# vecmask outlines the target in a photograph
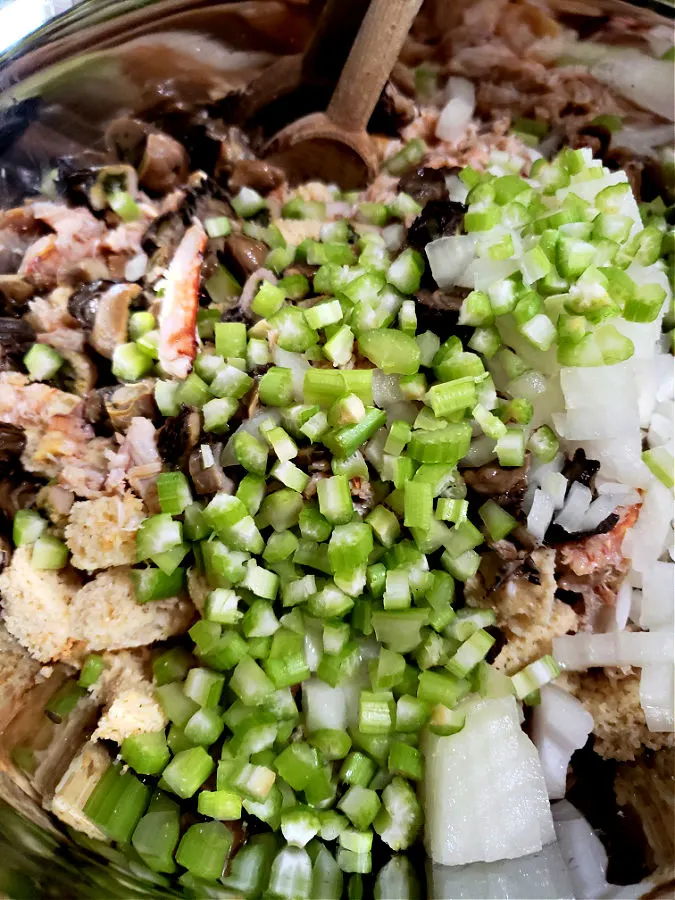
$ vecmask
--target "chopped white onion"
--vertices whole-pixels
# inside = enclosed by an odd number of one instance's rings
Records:
[[[402,223],[392,223],[384,228],[382,232],[386,248],[391,252],[397,251],[402,245],[405,239],[406,232],[405,227]]]
[[[436,127],[436,135],[439,140],[450,142],[455,142],[463,135],[474,114],[475,106],[475,88],[472,82],[465,78],[449,77],[445,93],[447,101],[439,116]]]
[[[555,838],[544,779],[536,749],[519,727],[517,706],[513,696],[467,704],[465,726],[459,733],[446,737],[428,735],[425,751],[426,762],[425,793],[425,838],[429,855],[436,864],[453,865],[517,857],[536,852]]]
[[[552,521],[555,510],[553,498],[540,488],[536,488],[530,510],[527,519],[527,529],[537,540],[542,541]]]
[[[468,454],[461,461],[463,466],[470,467],[479,467],[490,461],[496,457],[495,444],[494,440],[485,435],[472,439]]]
[[[589,487],[578,482],[572,482],[564,506],[555,519],[555,523],[570,533],[582,531],[584,518],[590,506],[592,493]]]
[[[566,691],[551,683],[540,688],[541,703],[533,708],[532,727],[532,738],[539,752],[549,797],[551,799],[561,799],[565,794],[567,769],[573,752],[583,747],[593,727],[593,718],[578,700]]]
[[[129,282],[136,282],[141,280],[146,273],[148,264],[148,257],[144,252],[140,252],[126,263],[125,270],[125,279]]]
[[[569,485],[568,481],[561,472],[548,472],[541,478],[541,487],[551,498],[553,502],[555,511],[561,509],[565,502],[566,493]]]
[[[412,425],[416,418],[419,412],[418,408],[412,403],[407,401],[395,403],[387,407],[387,424],[390,428],[393,422],[397,420],[402,420]]]
[[[551,473],[561,473],[566,459],[562,453],[558,453],[551,462],[545,463],[540,463],[534,460],[531,467],[529,475],[529,482],[541,486],[547,475]]]
[[[640,620],[639,624],[643,628],[653,630],[653,629],[668,628],[672,630],[675,619],[675,565],[671,562],[665,562],[655,561],[643,574],[642,600]]]
[[[607,666],[640,666],[652,664],[667,663],[673,664],[673,635],[666,632],[637,632],[617,631],[603,634],[582,633],[573,635],[564,635],[553,639],[553,656],[562,667],[569,670],[584,670],[590,667]]]
[[[637,402],[633,404],[626,402],[626,404],[616,404],[612,406],[589,406],[583,409],[570,409],[565,413],[553,413],[553,421],[556,429],[561,436],[572,441],[598,441],[630,435],[639,435],[639,418]]]
[[[622,552],[625,557],[631,560],[633,569],[639,572],[646,572],[660,556],[669,534],[673,513],[673,494],[656,479],[652,479],[644,496],[642,506],[636,522],[627,532],[622,545]]]
[[[605,897],[609,886],[606,880],[606,874],[608,859],[604,846],[587,821],[572,804],[564,799],[552,805],[552,813],[558,842],[563,858],[566,862],[577,900],[596,900],[600,897]]]
[[[373,401],[376,407],[384,409],[399,403],[405,402],[405,397],[400,388],[399,376],[395,375],[388,375],[376,368],[373,372],[372,383]]]
[[[268,407],[263,413],[259,413],[249,419],[244,420],[237,430],[231,435],[224,448],[221,455],[221,464],[225,467],[236,465],[238,464],[234,453],[233,444],[235,435],[241,432],[247,432],[260,440],[260,435],[259,428],[260,424],[267,420],[273,420],[277,425],[280,420],[280,410]]]
[[[581,531],[589,531],[594,529],[610,515],[616,508],[624,497],[610,494],[602,494],[594,501],[590,505],[582,520]]]
[[[648,665],[643,667],[640,680],[640,700],[649,730],[656,732],[675,732],[674,710],[675,706],[675,671],[671,662],[661,665]]]
[[[296,401],[302,402],[303,398],[303,389],[305,373],[310,367],[309,362],[299,353],[292,352],[282,349],[276,345],[273,351],[273,357],[275,365],[283,368],[287,368],[291,370],[294,397]]]
[[[621,631],[625,629],[632,608],[633,590],[628,579],[625,579],[618,590],[612,618],[610,626],[607,630],[617,630]]]
[[[448,175],[445,179],[448,191],[449,199],[454,202],[465,203],[469,192],[469,188],[464,183],[457,175]]]
[[[631,593],[629,618],[633,623],[638,624],[641,616],[642,596],[642,592],[640,588],[634,587],[631,583]],[[630,577],[626,580],[630,583],[631,581]]]
[[[470,235],[456,235],[440,238],[427,244],[425,250],[434,279],[441,289],[452,287],[458,283],[461,275],[469,266],[475,255],[475,241]]]
[[[306,729],[310,732],[326,729],[336,729],[342,731],[347,729],[347,717],[345,697],[341,687],[332,688],[321,680],[314,678],[304,682],[302,686],[302,700]]]

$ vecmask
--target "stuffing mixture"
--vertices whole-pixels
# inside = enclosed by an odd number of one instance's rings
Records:
[[[169,91],[162,105],[108,125],[105,156],[93,164],[65,157],[0,215],[0,723],[4,768],[59,821],[94,840],[133,849],[135,862],[194,896],[206,896],[217,879],[227,897],[418,896],[422,841],[433,862],[451,866],[528,856],[563,838],[560,800],[580,794],[591,760],[614,779],[613,803],[642,822],[647,871],[666,881],[674,865],[663,810],[649,798],[650,777],[669,795],[673,776],[673,274],[672,37],[642,18],[612,18],[570,1],[428,0],[420,14],[370,125],[382,165],[374,181],[358,190],[295,178],[263,157],[264,124],[243,121],[246,92],[186,112]],[[610,849],[609,883],[620,868]]]

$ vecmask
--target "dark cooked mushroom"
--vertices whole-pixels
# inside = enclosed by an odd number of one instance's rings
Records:
[[[432,200],[427,203],[422,212],[411,225],[408,231],[408,244],[422,253],[428,243],[439,238],[457,233],[462,225],[465,212],[467,208],[464,204],[447,200]]]
[[[6,476],[0,480],[0,515],[4,517],[11,522],[18,511],[34,505],[39,486],[37,482],[31,479],[23,473]]]
[[[145,379],[136,383],[123,385],[115,388],[106,388],[101,393],[103,406],[114,431],[125,433],[134,417],[140,417],[151,419],[155,418],[156,410],[154,399],[154,381],[150,379]]]
[[[461,288],[455,288],[451,291],[431,290],[423,288],[416,292],[416,312],[418,327],[421,331],[431,330],[444,340],[457,330],[458,314],[464,298],[471,292]],[[425,280],[434,281],[429,274],[425,273]]]
[[[446,177],[460,171],[458,167],[448,168],[432,168],[422,166],[400,178],[399,187],[401,191],[410,195],[423,206],[432,201],[450,201],[446,181]]]
[[[157,447],[161,457],[167,462],[173,465],[181,465],[197,444],[201,433],[201,418],[199,412],[185,406],[177,416],[167,418],[157,434]]]
[[[93,211],[101,211],[109,207],[111,194],[118,192],[124,192],[135,198],[138,192],[138,176],[135,169],[127,165],[103,166],[93,172],[93,181],[88,191],[89,203]]]
[[[60,352],[66,362],[58,374],[58,380],[65,390],[85,398],[95,387],[97,376],[97,369],[93,362],[82,352],[71,350],[61,350]]]
[[[220,463],[222,444],[218,443],[212,445],[204,444],[193,450],[189,457],[188,468],[195,490],[199,495],[215,493],[222,490],[232,490],[233,482],[226,476]]]
[[[90,344],[104,357],[111,359],[115,348],[127,340],[129,309],[134,300],[138,297],[142,290],[139,285],[123,283],[113,285],[100,295],[89,340]]]
[[[12,552],[12,544],[8,537],[0,534],[0,572],[10,564]]]
[[[236,161],[228,182],[230,189],[238,191],[243,187],[250,187],[263,194],[268,193],[283,183],[285,176],[281,169],[266,161],[257,159],[245,159]]]
[[[569,482],[577,482],[592,489],[593,490],[595,477],[600,467],[600,461],[587,458],[584,450],[580,448],[575,451],[573,458],[566,460],[563,466],[562,473]]]
[[[262,267],[269,251],[266,245],[261,242],[248,237],[242,234],[232,234],[226,239],[223,254],[224,262],[227,267],[242,284],[256,271]]]
[[[31,283],[22,277],[15,274],[8,274],[4,275],[0,275],[0,310],[9,315],[21,315],[26,311],[28,302],[35,293],[35,288]]]
[[[0,370],[16,369],[19,365],[22,358],[36,338],[36,334],[33,328],[26,320],[6,317],[0,317]]]
[[[527,488],[527,475],[529,467],[529,454],[523,466],[515,468],[503,468],[495,463],[488,463],[480,467],[463,469],[462,474],[468,488],[483,497],[489,497],[495,500],[499,505],[506,506],[519,505]]]
[[[167,193],[182,184],[187,177],[189,169],[189,161],[187,153],[182,144],[168,135],[154,131],[148,136],[142,160],[140,164],[138,174],[141,185],[151,191],[157,193]]]
[[[26,443],[26,438],[23,428],[9,423],[0,422],[0,464],[13,463],[19,458],[25,447]]]
[[[68,312],[74,318],[85,328],[89,330],[93,328],[100,295],[114,285],[111,281],[99,281],[83,284],[68,298]]]
[[[108,127],[105,134],[105,142],[108,149],[121,163],[126,163],[137,169],[141,162],[147,138],[151,130],[150,126],[140,120],[130,117],[122,117],[113,121]]]

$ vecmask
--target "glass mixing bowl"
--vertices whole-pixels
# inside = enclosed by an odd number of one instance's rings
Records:
[[[248,0],[230,3],[205,0],[85,0],[49,23],[0,58],[0,207],[6,208],[38,188],[45,173],[60,156],[96,162],[107,124],[118,115],[145,114],[157,108],[180,117],[191,106],[206,102],[223,102],[278,56],[300,52],[311,36],[320,3],[303,0]],[[51,792],[82,743],[96,711],[87,706],[66,727],[54,725],[44,716],[44,705],[65,678],[62,665],[44,669],[23,659],[6,635],[0,635],[0,894],[11,898],[181,896],[168,880],[129,860],[124,854],[62,826],[40,807],[40,797]],[[486,896],[517,897],[572,896],[562,860],[546,852],[493,869],[483,865],[479,881]],[[266,127],[275,129],[286,120],[324,105],[331,86],[326,83],[310,86],[278,106]],[[668,24],[673,7],[666,2],[630,4],[612,0],[593,0],[599,16],[610,14]],[[444,875],[436,873],[430,895],[447,897]],[[616,897],[639,896],[651,887],[649,883],[620,891]],[[546,877],[558,867],[560,877],[547,884]],[[574,16],[575,3],[570,0],[567,10]]]

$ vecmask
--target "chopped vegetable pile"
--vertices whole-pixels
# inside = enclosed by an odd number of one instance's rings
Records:
[[[158,876],[172,876],[195,896],[270,898],[419,897],[421,840],[434,861],[449,866],[535,854],[556,838],[548,800],[563,798],[568,763],[595,725],[559,678],[562,668],[652,664],[640,687],[650,730],[673,731],[661,674],[673,661],[663,628],[668,587],[661,545],[648,557],[643,512],[669,527],[664,498],[673,487],[672,421],[657,404],[670,401],[674,315],[668,270],[675,252],[669,211],[660,199],[639,206],[623,171],[610,171],[588,148],[564,150],[548,159],[522,145],[523,157],[495,149],[485,165],[417,177],[439,181],[444,200],[419,198],[393,184],[420,166],[429,149],[419,135],[396,147],[384,161],[385,197],[312,184],[271,194],[248,185],[228,193],[202,173],[190,177],[193,207],[170,244],[147,257],[146,198],[125,165],[97,179],[88,199],[122,228],[142,223],[146,244],[127,264],[126,278],[145,287],[118,302],[107,284],[93,316],[83,287],[68,297],[67,308],[129,396],[75,422],[63,458],[81,455],[81,445],[102,440],[100,457],[67,474],[80,479],[64,514],[29,505],[13,515],[14,560],[28,560],[33,575],[79,593],[97,588],[103,570],[124,581],[143,616],[188,596],[197,608],[188,631],[160,622],[151,639],[110,645],[90,628],[66,635],[51,656],[79,668],[50,698],[46,712],[58,724],[107,686],[110,651],[170,639],[152,653],[150,696],[162,726],[102,733],[111,752],[80,801],[94,837],[115,842]],[[95,503],[127,484],[143,499],[142,513],[115,511],[109,562],[80,563],[70,509],[76,495]],[[23,382],[8,380],[6,390],[61,391],[74,366],[64,342],[42,337],[22,347]],[[631,607],[622,540],[634,524],[630,558],[644,597],[642,631],[623,631]],[[614,624],[600,627],[588,597],[605,587]],[[541,592],[515,615],[507,606],[517,588]],[[47,435],[66,434],[71,411],[55,409]],[[654,386],[649,404],[634,383],[641,374]],[[455,121],[449,113],[438,125],[445,141]],[[121,582],[113,581],[108,597],[113,616]],[[67,582],[74,568],[88,570],[90,580]],[[14,598],[16,582],[3,573],[0,586]],[[469,103],[458,82],[448,103]],[[521,729],[524,707],[534,741]]]

